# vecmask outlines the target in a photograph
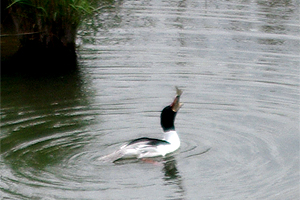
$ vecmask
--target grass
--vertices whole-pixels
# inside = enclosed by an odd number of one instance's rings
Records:
[[[23,13],[22,11],[22,15],[25,16],[30,13],[34,8],[35,10],[34,14],[37,14],[39,18],[40,17],[50,20],[54,20],[54,21],[61,17],[66,18],[72,19],[73,21],[78,23],[81,16],[86,13],[91,14],[94,9],[91,4],[95,1],[89,0],[12,0],[7,8],[10,8],[14,6],[19,6],[26,9],[31,8]]]
[[[58,69],[67,68],[77,63],[76,48],[75,42],[77,33],[77,29],[84,17],[92,13],[96,9],[91,5],[95,5],[100,1],[98,0],[8,0],[5,5],[9,5],[6,8],[8,14],[11,18],[20,42],[20,47],[13,60],[20,60],[14,65],[18,65],[26,63],[28,67],[33,66],[34,71],[37,67],[44,68],[40,71],[48,67],[53,69],[56,65]]]
[[[12,0],[7,8],[9,9],[11,14],[18,33],[31,32],[42,32],[57,36],[58,38],[63,37],[63,33],[70,34],[70,31],[76,30],[82,19],[82,17],[93,12],[94,8],[93,9],[92,4],[96,0]]]

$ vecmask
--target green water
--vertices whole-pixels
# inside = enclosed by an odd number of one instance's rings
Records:
[[[91,18],[83,23],[77,40],[79,69],[69,75],[36,77],[24,76],[1,76],[1,119],[0,196],[4,199],[191,199],[299,199],[299,31],[299,1],[154,1],[128,1],[116,2],[113,6],[101,9]],[[112,152],[129,140],[142,136],[162,138],[159,120],[160,110],[171,102],[175,94],[174,86],[179,86],[184,92],[181,99],[184,103],[176,118],[175,127],[181,139],[181,148],[175,153],[165,158],[157,158],[153,164],[136,160],[120,162],[115,164],[98,162],[97,158]]]

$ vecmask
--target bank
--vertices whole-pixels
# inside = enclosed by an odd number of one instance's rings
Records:
[[[4,73],[9,72],[28,73],[54,73],[68,71],[77,68],[76,39],[77,29],[80,24],[82,19],[93,12],[95,3],[100,1],[92,0],[55,0],[51,1],[43,0],[3,0],[1,3],[1,71]]]

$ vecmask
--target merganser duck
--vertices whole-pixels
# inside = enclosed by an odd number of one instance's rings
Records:
[[[164,108],[161,113],[160,117],[160,121],[162,129],[163,129],[164,135],[163,139],[159,139],[144,137],[135,139],[124,145],[118,150],[111,154],[98,158],[98,160],[105,161],[111,161],[113,162],[121,159],[130,158],[136,158],[138,159],[155,157],[162,156],[162,157],[177,150],[180,146],[180,140],[178,135],[175,129],[174,123],[176,115],[179,110],[183,104],[179,102],[182,91],[176,87],[176,91],[177,93],[175,98],[172,103]]]

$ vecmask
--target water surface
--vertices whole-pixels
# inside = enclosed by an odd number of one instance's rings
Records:
[[[299,1],[195,1],[155,0],[141,1],[123,0],[101,8],[91,19],[87,19],[79,31],[79,70],[69,75],[42,78],[14,77],[1,77],[1,129],[0,196],[5,199],[228,199],[299,199],[299,46]],[[175,85],[184,90],[182,97],[184,104],[177,116],[175,125],[182,142],[181,148],[175,153],[165,158],[157,158],[153,164],[134,160],[115,163],[100,163],[97,158],[113,151],[129,140],[144,136],[161,138],[159,119],[161,109],[172,101],[175,94]]]

